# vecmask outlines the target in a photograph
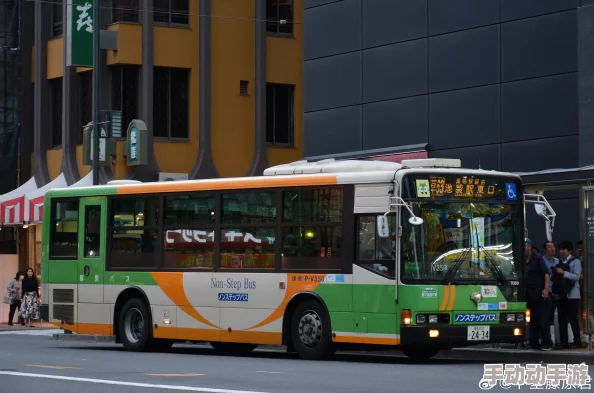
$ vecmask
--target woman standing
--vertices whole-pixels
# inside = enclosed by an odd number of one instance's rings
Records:
[[[32,319],[39,319],[39,286],[38,281],[32,268],[27,268],[26,275],[22,282],[22,303],[20,312],[28,327],[35,327],[30,324]]]
[[[10,305],[8,322],[8,326],[13,326],[13,321],[14,315],[16,310],[20,310],[21,302],[21,291],[22,281],[24,277],[24,272],[20,271],[16,274],[15,278],[10,281],[7,288],[9,293],[12,298],[12,301]],[[19,311],[18,316],[19,324],[24,325],[24,323]]]

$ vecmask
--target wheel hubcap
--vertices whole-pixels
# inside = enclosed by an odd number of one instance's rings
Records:
[[[302,316],[299,322],[299,336],[302,343],[307,346],[311,348],[316,346],[320,341],[322,337],[322,324],[321,319],[318,314],[314,311],[309,310],[305,312]]]
[[[133,308],[126,313],[124,325],[125,329],[125,333],[127,338],[129,342],[133,343],[137,343],[141,338],[143,334],[144,328],[144,320],[141,312],[137,309]]]

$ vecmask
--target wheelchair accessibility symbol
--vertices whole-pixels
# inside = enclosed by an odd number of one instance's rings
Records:
[[[515,201],[519,198],[517,197],[516,184],[514,183],[507,183],[505,184],[506,188],[506,196],[507,200]]]

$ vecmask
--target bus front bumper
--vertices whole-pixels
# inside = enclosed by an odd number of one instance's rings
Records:
[[[524,341],[526,326],[525,324],[508,324],[504,325],[490,325],[489,340],[468,340],[468,325],[458,325],[454,326],[450,325],[420,326],[402,326],[400,334],[400,342],[402,346],[417,345],[435,345],[446,348],[458,347],[472,345],[478,345],[488,343],[520,343]],[[430,331],[438,331],[437,337],[431,337]]]

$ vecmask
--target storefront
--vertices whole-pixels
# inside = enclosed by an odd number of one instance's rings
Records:
[[[15,247],[11,248],[10,253],[0,254],[0,284],[4,292],[9,281],[13,278],[18,270],[24,271],[30,267],[34,270],[40,281],[41,247],[41,239],[44,195],[48,190],[56,188],[92,186],[92,171],[89,174],[76,183],[68,186],[65,177],[62,173],[51,182],[42,187],[38,187],[34,177],[16,189],[6,194],[0,196],[0,232],[14,232]],[[0,323],[6,323],[10,306],[3,303],[0,306]]]

